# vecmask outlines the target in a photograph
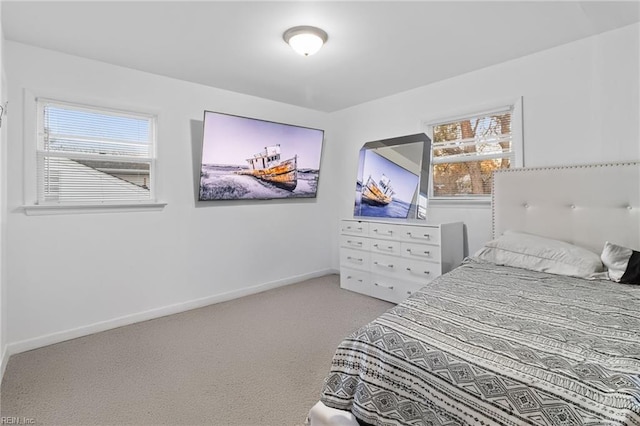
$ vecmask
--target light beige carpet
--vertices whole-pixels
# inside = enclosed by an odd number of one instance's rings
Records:
[[[390,303],[340,289],[338,275],[329,275],[227,302],[108,331],[12,356],[9,360],[0,393],[1,416],[33,419],[39,425],[200,425],[287,426],[302,425],[310,408],[317,402],[334,351],[342,338],[391,307]]]

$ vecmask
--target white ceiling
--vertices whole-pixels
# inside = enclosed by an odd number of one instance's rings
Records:
[[[2,26],[7,39],[162,75],[323,111],[333,111],[428,84],[640,21],[640,1],[495,1],[416,1],[406,2],[354,1],[322,2],[166,1],[70,1],[4,1],[2,5]],[[282,40],[282,34],[288,27],[311,24],[322,28],[329,34],[329,41],[318,54],[305,58],[294,53]]]

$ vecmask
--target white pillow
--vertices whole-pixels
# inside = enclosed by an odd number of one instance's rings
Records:
[[[573,276],[585,278],[592,278],[605,269],[599,255],[581,247],[565,242],[535,235],[512,231],[506,231],[502,236],[495,240],[489,242],[474,255],[478,259],[496,264],[516,267],[555,274]]]
[[[601,257],[602,261],[608,270],[609,280],[630,284],[640,284],[640,252],[621,246],[606,241]]]

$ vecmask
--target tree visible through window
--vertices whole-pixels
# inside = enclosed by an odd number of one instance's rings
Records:
[[[432,169],[433,197],[478,197],[490,195],[492,172],[497,169],[513,167],[515,156],[512,139],[512,109],[432,125]]]

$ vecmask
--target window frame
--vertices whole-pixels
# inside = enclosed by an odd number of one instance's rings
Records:
[[[24,130],[24,196],[22,208],[27,215],[67,214],[74,213],[98,213],[124,211],[145,211],[162,210],[167,204],[158,201],[157,157],[158,143],[157,133],[158,119],[158,112],[131,106],[117,105],[107,101],[97,101],[93,99],[70,99],[54,94],[43,94],[39,96],[30,90],[24,89],[24,100],[23,122]],[[47,102],[76,109],[127,116],[148,118],[150,122],[150,141],[151,145],[148,160],[150,164],[149,171],[149,199],[141,200],[86,202],[42,202],[38,200],[38,157],[40,150],[40,140],[42,136],[44,122],[43,105]]]
[[[434,126],[450,122],[460,121],[472,117],[487,115],[512,109],[511,122],[511,143],[514,161],[512,168],[517,168],[524,167],[524,149],[523,126],[522,97],[518,97],[517,99],[491,103],[471,109],[434,119],[423,120],[422,125],[423,130],[432,141],[430,149],[431,151],[431,163],[429,166],[429,189],[428,200],[429,204],[437,205],[484,204],[491,204],[491,194],[485,194],[470,196],[435,196],[433,188],[433,160],[434,156],[433,131]]]

